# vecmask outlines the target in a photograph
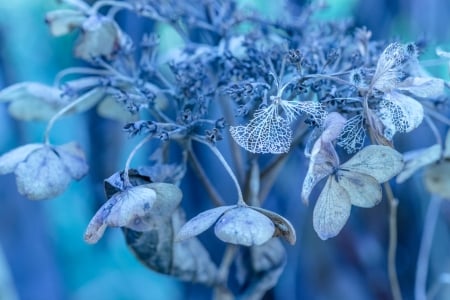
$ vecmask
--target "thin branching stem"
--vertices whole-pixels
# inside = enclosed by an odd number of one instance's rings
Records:
[[[73,75],[77,74],[82,75],[95,75],[102,76],[111,75],[111,72],[108,70],[97,69],[84,67],[71,67],[60,71],[55,77],[54,82],[54,86],[58,86],[61,84],[61,80],[65,77],[69,75]]]
[[[437,145],[438,143],[441,147],[441,148],[443,147],[443,143],[441,135],[440,136],[439,131],[434,122],[429,116],[425,116],[424,118],[426,122],[436,139]]]
[[[415,283],[415,300],[424,300],[428,299],[426,293],[426,283],[429,266],[429,262],[430,254],[432,246],[433,236],[439,213],[440,206],[441,202],[441,198],[435,195],[432,195],[427,210],[425,217],[423,231],[419,251],[416,270]]]
[[[46,128],[44,135],[44,143],[48,145],[50,144],[49,138],[51,129],[53,128],[55,122],[67,112],[74,108],[76,106],[81,103],[87,99],[91,98],[89,97],[80,97],[70,103],[55,114],[49,121]]]
[[[123,175],[124,185],[126,187],[130,187],[132,186],[129,178],[129,170],[131,162],[131,161],[141,147],[148,142],[153,138],[153,137],[152,133],[144,138],[133,148],[128,157],[125,166]]]
[[[192,137],[192,139],[205,145],[209,147],[210,149],[216,156],[222,164],[228,173],[235,185],[238,195],[237,205],[241,205],[245,206],[246,204],[243,198],[243,196],[241,188],[239,183],[234,173],[229,165],[217,147],[206,141],[197,137]]]
[[[191,145],[189,145],[188,148],[188,159],[191,165],[191,166],[205,188],[210,198],[216,207],[217,206],[221,206],[225,204],[225,203],[222,198],[213,185],[207,176],[205,171],[201,165],[193,150]]]
[[[402,296],[398,279],[396,265],[397,233],[398,235],[397,222],[397,216],[398,200],[394,196],[390,185],[388,182],[384,182],[384,187],[389,204],[390,209],[389,220],[389,235],[388,258],[388,271],[391,289],[392,295],[394,300],[401,300]]]
[[[134,9],[132,4],[122,1],[105,0],[101,0],[99,1],[98,1],[93,4],[91,9],[92,13],[98,13],[98,12],[102,7],[107,6],[125,9],[132,10]]]

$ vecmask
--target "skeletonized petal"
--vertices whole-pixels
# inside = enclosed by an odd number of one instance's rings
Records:
[[[254,153],[283,153],[288,152],[292,139],[292,133],[289,122],[285,119],[279,116],[276,104],[273,104],[268,107],[255,112],[254,118],[245,126],[231,126],[230,131],[231,135],[238,145],[239,145],[248,151]]]
[[[323,240],[334,237],[339,233],[346,223],[350,215],[351,207],[350,197],[349,196],[345,189],[338,184],[333,177],[330,177],[327,182],[318,199],[313,212],[313,226],[319,237]]]
[[[348,195],[349,195],[351,204],[360,207],[368,208],[372,207],[376,205],[381,201],[382,197],[382,192],[381,187],[377,180],[372,176],[356,172],[349,172],[340,170],[338,177],[338,184],[347,191]]]
[[[371,145],[364,148],[353,156],[352,158],[340,166],[340,169],[366,174],[372,176],[380,183],[387,181],[400,172],[403,167],[403,158],[401,154],[395,150],[387,146],[375,145]]]
[[[28,144],[23,146],[22,146],[12,150],[0,156],[0,175],[1,175],[13,172],[19,163],[25,160],[30,153],[44,146],[41,144]]]
[[[177,234],[175,240],[178,241],[182,241],[196,236],[205,231],[215,223],[221,215],[223,215],[227,211],[235,207],[235,205],[230,206],[222,206],[202,212],[184,224]]]
[[[275,227],[272,221],[266,216],[249,207],[237,207],[224,213],[215,226],[215,233],[218,238],[227,243],[248,246],[261,245],[263,244],[272,238],[275,232]]]

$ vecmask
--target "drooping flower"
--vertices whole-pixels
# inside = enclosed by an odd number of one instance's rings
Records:
[[[277,214],[258,207],[238,205],[232,205],[230,206],[222,206],[202,212],[184,225],[177,234],[176,241],[182,241],[191,238],[203,232],[215,224],[215,235],[221,240],[227,243],[248,246],[261,245],[275,236],[282,236],[286,238],[289,243],[294,244],[296,239],[295,235],[295,231],[289,221]]]
[[[80,148],[76,143],[70,143],[59,146],[54,146],[43,144],[28,144],[15,149],[0,156],[0,175],[14,172],[19,193],[32,200],[42,200],[52,198],[62,194],[72,180],[79,180],[87,174],[88,168],[84,154]]]

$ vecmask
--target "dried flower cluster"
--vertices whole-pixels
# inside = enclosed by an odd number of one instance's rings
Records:
[[[98,242],[107,227],[121,227],[133,252],[148,268],[188,281],[204,283],[215,288],[216,295],[258,298],[275,285],[285,264],[286,254],[277,237],[283,237],[292,245],[296,240],[295,230],[289,221],[280,215],[260,207],[264,201],[261,182],[268,176],[276,177],[285,159],[275,160],[265,172],[256,168],[264,154],[270,156],[287,155],[302,147],[310,165],[301,188],[301,177],[297,189],[304,202],[308,202],[320,182],[326,181],[315,202],[312,225],[321,239],[333,238],[341,231],[350,216],[351,206],[373,207],[382,200],[382,185],[398,174],[397,181],[402,182],[426,164],[426,184],[430,191],[449,199],[450,139],[420,152],[404,156],[393,147],[397,133],[410,133],[428,119],[435,134],[434,124],[449,120],[438,111],[447,101],[448,82],[428,75],[421,66],[419,56],[421,49],[413,43],[372,41],[370,30],[355,27],[349,22],[318,22],[310,17],[322,7],[314,4],[303,8],[299,15],[286,15],[274,20],[268,19],[255,12],[241,11],[233,0],[215,1],[155,1],[151,0],[99,1],[91,6],[81,0],[63,0],[67,7],[47,13],[46,21],[52,34],[58,36],[79,32],[73,55],[87,63],[86,67],[63,70],[57,77],[53,86],[32,82],[18,83],[0,91],[0,102],[7,102],[11,116],[24,121],[38,120],[48,122],[43,144],[30,144],[14,149],[0,157],[0,174],[15,172],[19,192],[32,200],[53,198],[63,193],[72,179],[79,180],[89,171],[82,150],[74,143],[58,146],[50,143],[50,132],[57,119],[68,114],[78,114],[95,108],[99,115],[122,122],[125,134],[143,139],[131,154],[124,169],[105,180],[106,201],[88,225],[85,238],[88,243]],[[260,284],[244,285],[239,292],[228,290],[226,274],[209,257],[207,248],[195,237],[212,226],[218,239],[226,243],[250,247],[253,263],[239,264],[250,273],[258,271]],[[117,19],[120,14],[133,15],[151,22],[171,26],[183,41],[183,45],[162,53],[157,32],[150,30],[134,41]],[[179,187],[189,163],[217,207],[201,212],[186,223],[181,203],[196,200],[183,197]],[[206,145],[222,164],[224,177],[230,176],[236,186],[237,196],[219,195],[198,160],[199,150],[194,144]],[[176,161],[157,151],[153,163],[134,169],[130,169],[130,162],[138,149],[154,139],[159,140],[160,150],[177,149],[179,155]],[[231,152],[249,162],[234,171],[223,155],[222,139],[232,140]],[[265,266],[257,259],[264,256],[273,257]],[[437,54],[447,60],[450,55],[441,49]],[[339,156],[353,155],[341,164]],[[251,171],[243,169],[251,164]]]

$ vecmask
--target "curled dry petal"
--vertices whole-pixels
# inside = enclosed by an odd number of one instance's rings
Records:
[[[86,242],[91,243],[96,243],[102,236],[107,226],[116,227],[126,227],[138,231],[145,231],[152,226],[152,218],[158,218],[170,216],[179,204],[181,200],[182,194],[178,187],[174,185],[165,183],[153,183],[144,185],[132,187],[124,191],[114,194],[99,210],[88,225],[85,235]]]
[[[285,218],[280,215],[268,210],[258,207],[253,207],[251,208],[263,214],[271,220],[275,226],[275,231],[274,236],[281,236],[285,238],[291,245],[295,244],[296,240],[296,233],[294,228],[290,222]]]
[[[227,243],[248,246],[261,245],[263,244],[272,238],[275,232],[275,227],[273,222],[266,216],[249,207],[237,207],[228,211],[220,217],[215,226],[215,233],[218,238]]]

